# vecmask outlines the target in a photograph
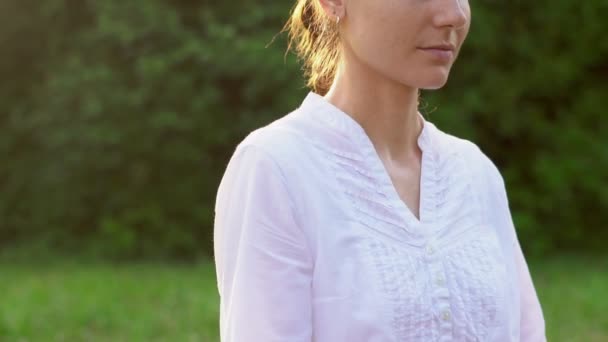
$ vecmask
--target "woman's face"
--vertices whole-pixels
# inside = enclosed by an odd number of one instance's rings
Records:
[[[446,83],[450,69],[456,58],[469,29],[471,16],[468,0],[344,0],[345,19],[341,24],[341,35],[345,51],[345,58],[355,58],[357,63],[368,67],[382,76],[402,84],[417,88],[435,89],[441,87]]]

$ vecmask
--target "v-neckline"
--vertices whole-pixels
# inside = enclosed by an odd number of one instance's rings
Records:
[[[366,138],[363,139],[367,146],[367,157],[377,171],[375,172],[384,188],[383,191],[387,196],[394,208],[403,218],[409,228],[415,232],[424,234],[431,232],[427,229],[423,229],[429,219],[427,206],[431,204],[424,199],[428,196],[426,188],[429,164],[429,156],[424,139],[428,138],[427,134],[429,128],[423,117],[418,113],[422,121],[423,127],[420,134],[417,139],[417,143],[421,150],[421,167],[419,180],[419,202],[418,204],[419,218],[414,214],[412,210],[403,200],[399,194],[397,188],[393,182],[388,171],[371,140],[361,125],[346,113],[341,112],[352,120],[354,124],[358,126],[361,134]]]
[[[418,205],[418,217],[414,212],[414,211],[403,199],[399,193],[398,188],[390,174],[384,163],[376,151],[377,162],[381,163],[384,170],[383,174],[385,178],[384,182],[389,183],[391,185],[388,190],[392,193],[391,197],[394,197],[394,202],[400,202],[401,208],[406,214],[409,214],[411,222],[412,220],[417,225],[423,225],[426,221],[424,198],[426,191],[423,185],[423,181],[426,174],[424,159],[427,157],[427,153],[421,150],[420,170],[420,174],[417,181],[419,182]]]
[[[380,191],[384,194],[391,207],[403,221],[402,228],[414,234],[428,235],[432,233],[429,224],[432,219],[432,194],[428,188],[432,182],[431,175],[432,149],[430,129],[431,125],[419,112],[418,115],[422,123],[422,129],[417,138],[417,143],[422,152],[421,163],[419,194],[419,219],[401,198],[387,170],[369,136],[363,128],[354,118],[337,107],[318,94],[310,92],[307,100],[313,100],[328,109],[324,115],[330,115],[330,117],[322,117],[347,132],[353,143],[357,144],[372,172],[381,187]]]

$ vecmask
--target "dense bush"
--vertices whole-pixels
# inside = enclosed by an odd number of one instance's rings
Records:
[[[252,130],[279,117],[296,106],[306,92],[294,55],[286,55],[284,35],[271,42],[286,19],[291,2],[235,2],[135,0],[80,1],[56,0],[43,2],[13,0],[0,3],[3,18],[0,33],[4,53],[0,60],[0,112],[0,156],[0,246],[37,241],[67,252],[86,251],[112,257],[192,257],[211,253],[213,207],[217,185],[236,143]],[[500,2],[486,0],[473,3],[473,28],[447,86],[439,92],[424,93],[427,116],[445,131],[473,140],[497,163],[506,179],[515,220],[525,249],[539,253],[564,248],[599,250],[608,216],[602,209],[608,207],[607,177],[608,145],[603,111],[607,103],[608,41],[604,37],[608,24],[601,16],[608,10],[606,1]]]

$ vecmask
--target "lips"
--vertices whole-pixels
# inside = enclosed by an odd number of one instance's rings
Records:
[[[441,44],[426,46],[427,47],[422,47],[420,48],[424,50],[428,49],[439,50],[449,51],[453,51],[455,50],[455,46],[451,44],[443,43],[445,44]]]
[[[437,44],[439,45],[434,45],[422,47],[418,48],[418,49],[427,53],[432,57],[437,60],[445,62],[451,61],[454,57],[455,51],[455,46],[450,44]]]

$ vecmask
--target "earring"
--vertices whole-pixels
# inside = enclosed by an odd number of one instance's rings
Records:
[[[334,8],[333,13],[333,14],[336,18],[336,25],[339,25],[340,19],[340,17],[336,15],[336,12]]]

